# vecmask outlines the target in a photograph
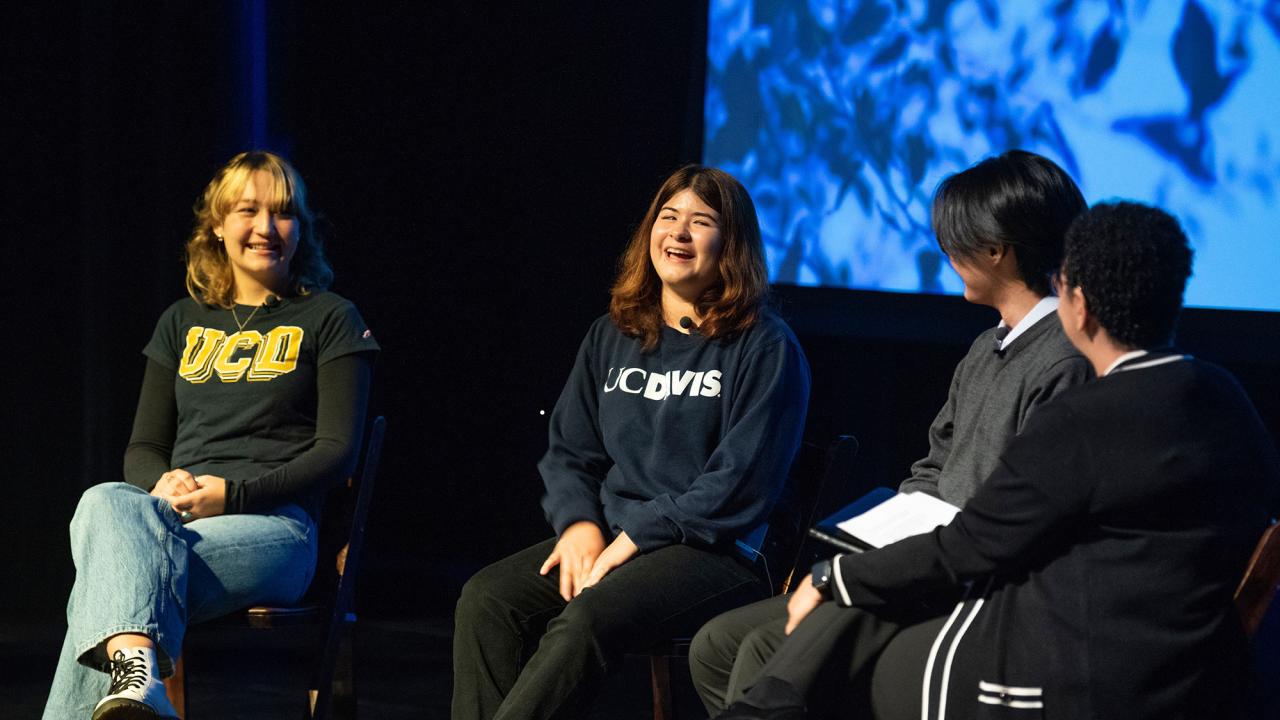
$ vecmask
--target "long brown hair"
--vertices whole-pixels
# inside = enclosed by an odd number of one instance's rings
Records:
[[[661,307],[661,282],[650,257],[650,235],[660,210],[674,195],[689,189],[719,214],[722,245],[718,266],[719,277],[694,303],[701,320],[698,333],[708,338],[729,339],[749,329],[757,320],[768,289],[768,278],[758,221],[754,205],[745,188],[732,176],[718,169],[688,164],[669,176],[658,191],[619,261],[618,273],[611,291],[610,316],[617,327],[626,334],[642,339],[642,348],[647,352],[657,346],[664,323]]]
[[[297,248],[289,266],[289,292],[300,296],[327,289],[333,280],[333,272],[324,255],[322,241],[316,232],[314,216],[308,205],[305,185],[296,170],[280,156],[264,151],[251,151],[237,154],[215,174],[194,206],[195,225],[186,244],[186,288],[194,300],[207,305],[226,308],[233,307],[235,292],[233,272],[225,248],[214,233],[214,228],[221,225],[255,172],[266,172],[271,178],[271,212],[290,212],[297,220]]]

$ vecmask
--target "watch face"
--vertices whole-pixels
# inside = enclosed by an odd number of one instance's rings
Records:
[[[831,599],[831,587],[832,565],[830,560],[824,560],[815,565],[812,570],[812,583],[814,588],[826,599]]]
[[[813,585],[819,589],[825,588],[830,583],[831,569],[831,563],[827,559],[816,564],[812,569]]]

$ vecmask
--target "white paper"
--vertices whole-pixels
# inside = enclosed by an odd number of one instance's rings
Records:
[[[873,547],[880,548],[908,537],[929,532],[935,528],[949,523],[960,508],[922,492],[900,493],[862,514],[838,523],[838,527],[845,532],[865,542]]]

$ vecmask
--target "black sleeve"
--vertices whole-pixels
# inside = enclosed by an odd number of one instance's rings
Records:
[[[1070,410],[1058,404],[1048,404],[1032,415],[1023,434],[1014,437],[1001,457],[998,467],[951,523],[927,534],[913,536],[872,552],[840,556],[834,564],[834,599],[843,606],[876,607],[924,597],[932,592],[995,573],[1012,572],[1051,556],[1063,540],[1062,532],[1086,514],[1093,484],[1087,480],[1098,476],[1092,448]]]
[[[150,358],[147,361],[130,439],[124,454],[124,477],[126,482],[149,492],[159,480],[161,475],[169,470],[176,430],[177,414],[174,384],[174,370]]]
[[[362,352],[339,356],[319,366],[317,374],[317,389],[318,393],[315,440],[309,449],[290,461],[255,478],[227,481],[226,513],[260,512],[297,499],[312,491],[326,489],[349,477],[356,467],[372,379],[372,353]]]
[[[558,536],[574,522],[591,520],[607,533],[610,527],[604,516],[600,495],[601,484],[613,463],[605,449],[599,426],[597,390],[599,383],[593,372],[598,321],[580,344],[571,373],[551,414],[548,449],[537,465],[546,489],[542,502],[546,518]]]

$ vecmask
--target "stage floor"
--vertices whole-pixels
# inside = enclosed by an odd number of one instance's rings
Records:
[[[305,634],[273,633],[269,645],[252,637],[253,629],[219,629],[194,635],[187,653],[189,716],[195,720],[218,718],[222,720],[261,720],[299,717],[307,681],[305,670],[312,646]],[[357,680],[360,717],[367,720],[448,719],[451,690],[451,620],[447,618],[422,619],[362,618],[356,632]],[[41,713],[65,628],[54,623],[20,624],[11,616],[0,621],[0,717],[6,720],[38,719]],[[645,720],[652,717],[647,658],[627,657],[622,672],[612,676],[590,715],[593,720]],[[677,692],[680,718],[699,718],[705,715],[688,685],[687,669],[673,665],[672,673]],[[251,653],[240,650],[244,646],[255,648]]]

